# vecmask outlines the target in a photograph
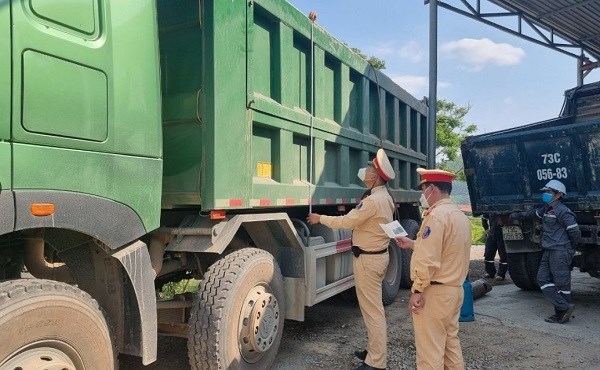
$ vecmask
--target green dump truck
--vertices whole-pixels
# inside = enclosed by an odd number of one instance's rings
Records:
[[[349,232],[309,226],[304,222],[309,211],[333,215],[348,213],[365,191],[355,173],[381,147],[385,149],[398,176],[389,184],[402,224],[414,235],[419,219],[416,167],[427,165],[427,107],[283,0],[94,0],[90,1],[0,0],[0,329],[0,369],[51,367],[66,369],[116,369],[118,353],[140,356],[145,365],[156,360],[158,335],[187,337],[192,369],[266,369],[274,362],[286,319],[303,321],[305,308],[353,287]],[[392,302],[400,285],[409,286],[408,257],[392,247],[382,300]],[[158,294],[165,285],[192,278],[200,280],[198,292],[178,294],[172,300]]]

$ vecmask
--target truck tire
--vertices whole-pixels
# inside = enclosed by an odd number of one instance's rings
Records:
[[[402,257],[402,270],[400,282],[400,288],[411,288],[412,284],[412,281],[410,277],[410,263],[412,255],[412,249],[401,249]],[[400,223],[408,234],[407,237],[414,240],[416,237],[420,228],[420,227],[417,221],[412,219],[404,219],[400,221]]]
[[[358,299],[355,287],[353,287],[343,291],[339,294],[341,298],[345,301],[349,303],[357,303]]]
[[[252,369],[257,370],[268,369],[274,361],[281,341],[284,323],[285,308],[283,279],[278,264],[270,253],[256,248],[246,248],[231,253],[211,265],[205,274],[195,298],[189,322],[188,345],[188,352],[191,369],[198,370],[221,369]]]
[[[402,256],[401,251],[393,241],[391,241],[388,246],[389,260],[388,267],[382,283],[382,297],[383,305],[386,306],[394,302],[398,293],[400,285],[403,266]]]
[[[112,370],[118,368],[107,323],[96,301],[83,291],[71,285],[50,280],[32,279],[20,279],[0,282],[0,333],[6,336],[0,342],[0,369],[21,369],[56,368],[73,370],[99,368]]]
[[[507,253],[508,270],[513,283],[520,288],[527,291],[533,291],[540,290],[537,278],[537,274],[539,267],[542,254],[541,250],[536,252]]]

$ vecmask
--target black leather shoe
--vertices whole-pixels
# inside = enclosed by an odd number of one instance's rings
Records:
[[[368,351],[366,350],[360,351],[356,350],[358,351],[354,351],[354,355],[359,359],[362,361],[364,361],[366,359]]]
[[[373,367],[364,363],[362,365],[355,369],[356,370],[385,370],[385,368],[379,368]]]
[[[555,314],[555,315],[550,316],[544,319],[546,322],[551,323],[558,323],[559,321],[559,314]]]

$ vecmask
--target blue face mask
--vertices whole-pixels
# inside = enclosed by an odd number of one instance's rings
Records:
[[[542,194],[541,199],[544,203],[548,204],[552,202],[553,200],[553,195],[550,193],[545,192],[545,193]]]

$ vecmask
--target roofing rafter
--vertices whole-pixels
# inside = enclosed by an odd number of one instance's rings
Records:
[[[462,4],[462,9],[441,0],[437,0],[439,6],[476,20],[534,43],[548,47],[567,55],[584,60],[583,70],[597,67],[600,59],[600,0],[456,0]],[[492,12],[482,12],[482,2],[493,4],[502,9],[502,11]],[[508,18],[517,19],[513,28],[496,22],[500,18]],[[588,58],[595,59],[592,63]],[[534,31],[527,34],[527,30]],[[425,0],[426,5],[430,0]]]

